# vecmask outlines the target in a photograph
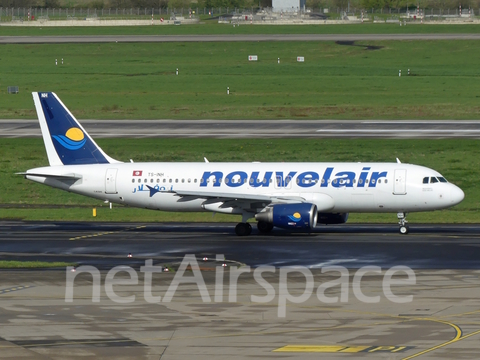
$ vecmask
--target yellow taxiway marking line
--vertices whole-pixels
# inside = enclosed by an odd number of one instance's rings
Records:
[[[420,352],[404,358],[401,360],[407,360],[423,355],[427,353],[449,345],[454,343],[465,339],[478,334],[480,333],[480,329],[476,331],[461,337],[457,339],[453,339],[449,341],[438,345]]]
[[[460,327],[459,326],[447,321],[437,319],[427,318],[420,318],[419,321],[431,321],[440,323],[448,325],[455,329],[455,337],[451,340],[445,342],[417,353],[404,358],[401,360],[408,360],[422,355],[454,343],[462,339],[462,331]]]
[[[114,231],[97,233],[89,235],[80,236],[69,238],[69,240],[76,240],[90,238],[105,235],[119,233],[127,231],[141,229],[141,228],[145,228],[147,226],[136,226],[138,227],[134,227],[123,229],[118,231]]]
[[[5,289],[0,289],[0,294],[3,294],[15,291],[26,289],[34,286],[30,285],[26,285],[24,286],[17,286]]]
[[[286,346],[273,350],[273,352],[297,352],[320,353],[351,353],[368,352],[366,353],[383,352],[396,353],[401,351],[405,351],[413,347],[401,346],[378,346],[374,345],[366,346],[362,346],[354,345],[356,346],[336,345],[286,345]]]

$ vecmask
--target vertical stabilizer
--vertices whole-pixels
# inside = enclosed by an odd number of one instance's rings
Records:
[[[94,141],[71,113],[61,101],[54,92],[33,92],[33,97],[44,141],[50,166],[63,165],[96,164],[116,163],[120,162],[109,157]]]

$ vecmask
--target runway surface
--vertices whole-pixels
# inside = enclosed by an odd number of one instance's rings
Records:
[[[97,43],[128,42],[247,42],[270,41],[373,41],[396,40],[476,40],[480,39],[480,34],[273,34],[269,35],[253,34],[251,35],[106,35],[82,36],[0,36],[0,44],[61,43]]]
[[[350,225],[318,228],[314,234],[288,234],[278,230],[271,236],[235,237],[231,224],[177,224],[52,223],[0,222],[0,259],[40,259],[77,261],[92,268],[78,267],[75,274],[68,269],[22,271],[0,270],[0,359],[132,359],[181,360],[191,358],[202,360],[263,358],[342,359],[386,358],[391,359],[477,359],[480,347],[480,225],[428,225],[412,224],[409,236],[398,235],[396,225]],[[154,266],[171,265],[175,269],[186,253],[196,254],[201,271],[155,272],[150,279],[139,268],[152,258]],[[389,289],[396,296],[409,301],[393,302],[385,287],[386,270],[397,265],[411,266],[415,274],[409,279],[401,272]],[[261,278],[246,266],[236,281],[232,275],[240,262],[253,266],[270,265],[296,265],[285,279],[281,268],[262,272]],[[356,268],[365,265],[382,266],[383,273],[366,273],[358,283]],[[322,272],[328,265],[342,265],[350,268],[341,285],[338,271]],[[227,267],[212,259],[217,254],[225,254]],[[309,266],[310,281],[298,269],[298,265]],[[116,283],[110,287],[113,270],[120,270],[114,275]],[[174,286],[177,275],[186,281]],[[205,284],[203,292],[198,291],[201,283]]]
[[[480,138],[480,120],[462,121],[449,120],[441,121],[406,120],[404,121],[386,120],[241,120],[79,120],[93,138],[119,137],[139,138],[146,137],[193,137],[216,138],[347,138],[355,137],[360,138]],[[38,120],[0,120],[0,137],[41,137]]]
[[[302,266],[314,268],[330,265],[338,265],[354,268],[370,265],[385,267],[404,265],[417,269],[480,269],[480,225],[431,225],[411,224],[409,235],[399,235],[397,224],[385,225],[345,225],[317,227],[313,233],[289,233],[276,228],[270,235],[260,235],[255,229],[250,237],[237,237],[234,233],[234,224],[213,224],[179,223],[153,224],[77,223],[47,222],[31,223],[3,222],[0,226],[0,258],[13,258],[66,261],[105,267],[123,264],[137,265],[144,263],[145,259],[153,259],[167,263],[175,263],[181,260],[185,254],[194,254],[201,259],[206,256],[212,260],[216,254],[224,254],[226,259],[235,263],[246,264],[253,267],[270,265],[277,266]],[[131,259],[126,257],[130,253],[134,255]]]

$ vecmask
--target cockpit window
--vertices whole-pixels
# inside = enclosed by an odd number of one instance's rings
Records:
[[[423,180],[423,184],[429,184],[441,182],[443,183],[447,183],[448,181],[443,177],[438,176],[440,177],[424,177]]]

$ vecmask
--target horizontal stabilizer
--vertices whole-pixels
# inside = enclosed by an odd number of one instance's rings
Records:
[[[68,174],[51,174],[41,173],[23,172],[19,172],[21,173],[16,173],[16,175],[30,176],[34,176],[50,178],[69,179],[81,179],[83,175],[77,174],[72,174],[74,173]]]

